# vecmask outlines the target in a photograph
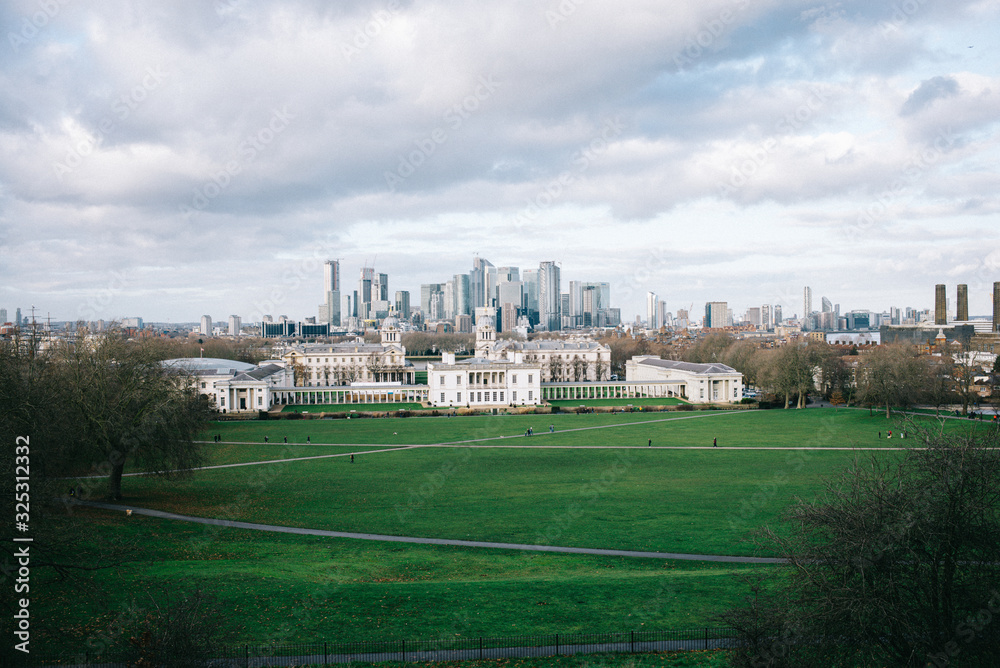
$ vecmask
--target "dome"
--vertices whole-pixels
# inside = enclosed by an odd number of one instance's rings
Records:
[[[201,375],[233,375],[238,372],[248,371],[257,368],[257,365],[238,361],[215,358],[178,358],[165,360],[160,363],[164,366],[170,368],[174,368]]]
[[[399,321],[394,315],[390,315],[383,320],[381,326],[382,329],[395,328],[399,328]]]
[[[495,324],[494,318],[489,315],[483,315],[477,319],[477,329],[487,327],[492,329],[496,329]]]

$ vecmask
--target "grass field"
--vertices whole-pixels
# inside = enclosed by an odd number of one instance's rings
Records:
[[[716,437],[720,446],[759,447],[887,447],[908,445],[904,440],[898,440],[897,419],[887,420],[877,412],[870,416],[867,410],[836,408],[812,408],[803,410],[662,412],[598,414],[513,415],[449,417],[369,418],[350,420],[292,420],[222,422],[213,424],[205,436],[207,441],[216,433],[225,441],[262,443],[265,434],[271,442],[305,443],[308,436],[313,444],[374,444],[385,445],[455,443],[478,440],[521,438],[530,426],[535,434],[520,445],[538,445],[645,446],[651,438],[656,446],[710,446]],[[962,428],[973,421],[948,420],[943,423],[946,429]],[[897,437],[890,441],[885,438],[889,429],[897,429]],[[555,434],[548,434],[549,425],[554,426]]]
[[[402,402],[400,403],[380,403],[358,404],[317,404],[287,405],[282,408],[282,412],[306,412],[310,413],[333,412],[341,413],[353,411],[364,412],[393,412],[403,410],[420,410],[424,408],[423,404],[410,402]]]
[[[225,442],[207,444],[210,463],[220,465],[321,456],[325,458],[203,470],[182,481],[130,476],[123,485],[127,503],[182,513],[304,527],[417,536],[712,554],[751,554],[744,537],[759,524],[775,522],[794,497],[811,498],[855,453],[834,447],[905,445],[916,442],[877,437],[900,426],[868,411],[816,409],[781,411],[409,418],[215,423],[204,436],[220,435]],[[233,640],[395,639],[709,626],[713,614],[736,602],[742,593],[736,574],[768,567],[358,541],[217,528],[88,509],[72,521],[86,522],[90,530],[80,550],[87,555],[114,537],[141,546],[117,568],[81,574],[84,584],[58,581],[38,571],[37,638],[62,648],[76,648],[112,625],[129,605],[148,606],[164,592],[200,589],[213,593],[232,614],[233,628],[224,631]],[[971,428],[968,421],[946,421],[947,429]],[[645,448],[648,440],[682,449]],[[771,450],[766,447],[811,447],[807,450]],[[460,441],[454,448],[432,445]],[[90,587],[103,595],[80,594]],[[529,425],[536,436],[522,436]]]
[[[631,399],[587,399],[565,400],[550,400],[546,402],[553,406],[566,407],[589,406],[670,406],[683,405],[689,403],[677,398],[635,398]]]

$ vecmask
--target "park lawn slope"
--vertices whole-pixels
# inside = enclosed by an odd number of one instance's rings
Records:
[[[79,510],[72,520],[91,527],[79,550],[93,554],[112,534],[137,546],[130,558],[114,568],[75,574],[73,580],[61,580],[42,568],[36,572],[38,590],[34,647],[41,651],[78,651],[135,611],[141,612],[183,592],[202,590],[220,603],[232,625],[222,630],[229,643],[379,640],[688,628],[710,625],[714,612],[738,599],[737,574],[764,567],[414,545],[386,544],[209,527],[180,522],[94,510]]]
[[[847,466],[853,454],[846,451],[827,451],[600,449],[541,449],[419,448],[357,455],[354,463],[343,457],[201,471],[180,482],[142,477],[129,479],[126,491],[128,504],[193,515],[335,531],[564,546],[691,553],[751,555],[752,547],[740,543],[748,531],[766,521],[773,522],[795,497],[811,498],[822,488],[822,480]]]

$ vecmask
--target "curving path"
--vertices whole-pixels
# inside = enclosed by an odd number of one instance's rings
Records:
[[[124,511],[165,519],[244,529],[294,534],[388,542],[398,542],[416,544],[441,545],[544,552],[661,559],[686,560],[733,563],[773,564],[786,563],[786,559],[778,558],[691,554],[551,546],[480,541],[413,537],[333,531],[326,530],[263,524],[230,520],[189,516],[151,509],[91,501],[76,500],[75,504],[110,510]]]

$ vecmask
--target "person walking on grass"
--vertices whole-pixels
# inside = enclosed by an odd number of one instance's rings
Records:
[[[648,446],[646,447],[651,447],[651,439],[648,440]]]
[[[350,459],[350,461],[353,465],[354,461],[354,454],[351,454]]]
[[[713,438],[713,447],[717,447],[717,438]]]

